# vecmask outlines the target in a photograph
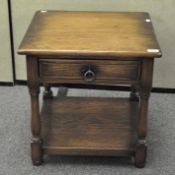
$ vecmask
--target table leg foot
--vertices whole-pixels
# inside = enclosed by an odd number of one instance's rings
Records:
[[[139,168],[143,168],[145,166],[147,153],[147,147],[145,143],[139,143],[136,147],[135,158],[134,156],[135,161],[136,162],[134,162],[136,167]]]
[[[38,166],[42,164],[43,162],[43,154],[41,146],[41,144],[36,142],[32,142],[34,143],[31,143],[31,157],[33,165]]]

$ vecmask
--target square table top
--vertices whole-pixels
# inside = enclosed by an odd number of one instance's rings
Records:
[[[35,15],[25,36],[18,50],[18,54],[33,55],[56,56],[108,56],[125,58],[128,57],[141,57],[150,58],[161,57],[161,51],[155,35],[151,20],[151,19],[148,13],[140,12],[77,12],[55,11],[38,11]]]

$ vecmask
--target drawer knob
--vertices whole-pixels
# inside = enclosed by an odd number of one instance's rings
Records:
[[[90,68],[90,66],[87,67],[89,68],[85,71],[84,72],[83,77],[85,81],[90,82],[94,81],[96,76],[94,71]]]

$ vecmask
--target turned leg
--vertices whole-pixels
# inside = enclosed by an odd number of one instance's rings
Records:
[[[137,93],[138,91],[138,85],[132,85],[131,87],[130,100],[133,101],[139,101],[139,97]]]
[[[27,68],[28,80],[28,84],[31,100],[31,126],[32,134],[31,153],[31,158],[34,165],[40,165],[42,162],[42,141],[40,133],[41,129],[40,119],[39,108],[39,99],[38,101],[39,94],[39,90],[38,71],[38,65],[37,58],[33,57],[27,57]]]
[[[139,95],[140,95],[139,113],[137,127],[138,142],[136,146],[135,153],[135,166],[139,168],[143,168],[145,166],[147,149],[146,139],[147,133],[147,121],[148,107],[148,103],[151,90],[152,86],[153,67],[153,60],[143,60],[142,63],[142,67],[140,87],[140,91]]]
[[[43,98],[45,99],[49,99],[53,98],[53,93],[51,89],[51,86],[48,84],[44,84],[44,89],[45,87]]]
[[[34,165],[40,165],[42,162],[42,141],[40,135],[41,126],[40,122],[39,107],[39,102],[38,98],[39,94],[39,91],[35,91],[30,89],[31,101],[31,110],[32,114],[31,119],[32,135],[31,151],[31,155],[32,161]]]
[[[135,161],[135,166],[139,168],[143,168],[145,165],[146,160],[147,146],[146,142],[147,128],[147,121],[148,105],[148,96],[143,97],[141,93],[140,98],[140,108],[138,122],[138,142],[136,146]]]

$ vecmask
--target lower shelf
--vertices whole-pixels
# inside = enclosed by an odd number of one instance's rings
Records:
[[[134,149],[136,142],[136,128],[135,124],[138,113],[138,102],[132,102],[127,99],[103,98],[99,98],[67,97],[61,98],[56,98],[44,100],[43,108],[41,112],[42,126],[42,130],[43,148],[45,154],[72,155],[91,155],[114,156],[125,156],[134,154]]]

